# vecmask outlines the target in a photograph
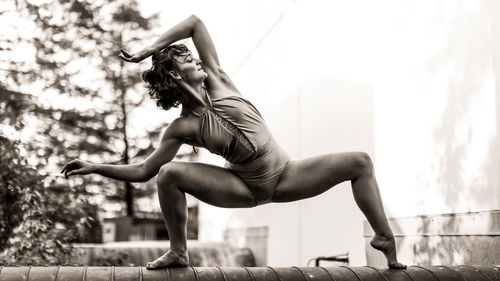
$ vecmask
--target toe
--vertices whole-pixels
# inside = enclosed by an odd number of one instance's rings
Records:
[[[159,264],[156,262],[149,262],[147,265],[147,269],[155,269],[159,267]]]

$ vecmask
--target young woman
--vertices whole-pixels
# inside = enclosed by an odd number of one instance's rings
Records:
[[[66,176],[95,173],[118,180],[134,182],[146,181],[157,175],[158,194],[162,211],[171,240],[170,250],[162,256],[146,265],[150,269],[171,266],[188,266],[188,260],[186,240],[187,211],[185,192],[209,204],[221,207],[234,208],[251,207],[272,202],[290,202],[315,196],[344,181],[351,181],[355,201],[368,220],[375,233],[370,245],[384,253],[390,268],[406,268],[397,261],[395,241],[384,211],[371,160],[368,154],[361,152],[354,152],[323,155],[301,160],[291,160],[275,141],[259,112],[250,102],[244,99],[227,74],[221,68],[215,47],[203,22],[195,16],[191,16],[166,32],[152,45],[135,54],[121,50],[120,58],[128,62],[138,62],[152,55],[152,68],[142,73],[150,94],[160,108],[167,110],[180,104],[182,108],[181,115],[166,128],[155,151],[142,163],[123,165],[95,164],[76,159],[65,164],[62,171]],[[182,143],[205,148],[227,159],[225,168],[201,163],[172,162]],[[170,45],[177,41],[191,37],[201,59],[196,59],[184,45]]]

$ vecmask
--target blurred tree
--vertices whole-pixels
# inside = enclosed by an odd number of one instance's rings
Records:
[[[77,200],[78,195],[66,192],[62,200],[46,189],[43,182],[44,176],[40,175],[27,161],[21,154],[18,141],[12,141],[0,135],[0,186],[0,235],[0,264],[7,265],[51,265],[64,264],[70,261],[72,251],[71,242],[77,238],[84,228],[88,228],[94,220],[87,215],[88,211],[84,208],[91,206],[88,202]],[[70,224],[64,222],[61,218],[72,219]]]
[[[125,39],[128,47],[152,37],[151,26],[157,16],[146,18],[140,14],[136,1],[121,1],[61,0],[45,1],[40,4],[18,0],[13,11],[26,21],[26,25],[10,26],[17,37],[7,36],[0,38],[0,52],[6,54],[0,62],[4,67],[5,87],[38,96],[38,100],[27,108],[16,108],[14,103],[6,101],[10,114],[8,123],[15,128],[26,121],[38,129],[25,144],[25,149],[34,152],[31,160],[39,171],[53,171],[61,167],[63,163],[74,158],[81,158],[96,162],[127,163],[133,158],[139,160],[147,156],[153,149],[162,125],[151,127],[154,122],[144,121],[145,135],[130,136],[131,116],[142,105],[145,96],[139,88],[140,77],[135,64],[127,64],[117,58],[119,49],[123,48]],[[101,177],[80,177],[69,180],[73,189],[81,194],[102,198],[102,193],[107,201],[126,202],[126,215],[134,215],[133,197],[148,195],[155,192],[147,188],[138,189],[128,182],[123,184]],[[63,190],[69,184],[60,178],[49,175],[49,187],[56,192]],[[53,101],[56,96],[59,104],[49,103],[44,99],[50,96]],[[12,119],[17,112],[25,112],[22,118]],[[193,157],[193,153],[187,153],[185,157]]]
[[[33,154],[30,143],[25,144],[2,136],[11,127],[21,131],[25,125],[25,119],[29,119],[29,112],[44,112],[38,106],[33,96],[7,90],[0,86],[0,127],[3,129],[0,134],[0,196],[0,252],[4,251],[0,259],[1,264],[15,264],[19,262],[36,265],[51,264],[60,264],[69,261],[69,256],[71,252],[70,242],[94,242],[100,238],[100,225],[97,219],[97,207],[89,203],[87,195],[54,183],[51,178],[31,165],[26,157]]]

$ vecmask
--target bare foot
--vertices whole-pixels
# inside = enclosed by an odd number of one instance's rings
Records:
[[[406,265],[402,264],[397,261],[395,241],[393,236],[389,237],[381,236],[376,234],[370,243],[372,247],[384,253],[388,263],[389,268],[396,269],[406,269],[407,267]]]
[[[167,267],[187,267],[189,263],[189,259],[187,253],[188,252],[179,254],[171,251],[170,249],[169,251],[157,259],[153,261],[148,263],[146,266],[147,269],[155,269]]]

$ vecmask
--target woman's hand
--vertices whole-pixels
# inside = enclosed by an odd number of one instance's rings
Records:
[[[141,55],[141,53],[135,54],[131,54],[124,50],[120,50],[121,54],[120,52],[119,58],[120,58],[125,61],[137,63],[141,61],[147,57],[147,55]]]
[[[66,163],[63,167],[60,173],[64,173],[66,180],[69,176],[78,174],[83,175],[93,173],[94,165],[95,164],[81,160],[77,159]]]

